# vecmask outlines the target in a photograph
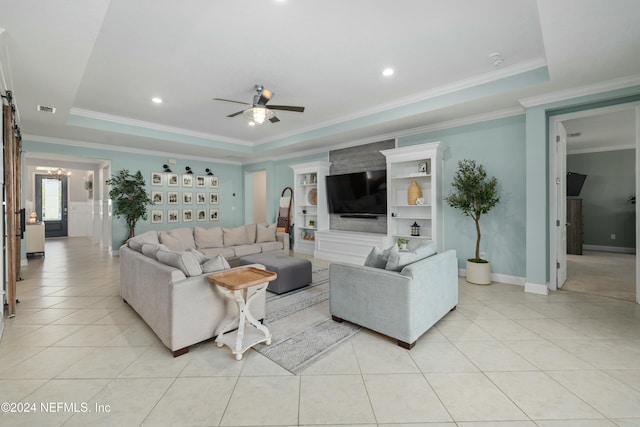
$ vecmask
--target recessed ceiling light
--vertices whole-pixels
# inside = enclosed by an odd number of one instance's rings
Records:
[[[387,68],[382,71],[382,75],[386,77],[392,76],[394,73],[394,69],[392,68]]]
[[[157,97],[154,97],[151,99],[153,103],[160,104],[163,102],[161,98]]]
[[[256,126],[256,123],[252,121],[250,121],[249,120],[248,125],[254,127],[252,126]]]

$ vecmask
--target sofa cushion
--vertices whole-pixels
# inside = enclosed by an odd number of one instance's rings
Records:
[[[127,245],[132,249],[138,252],[142,252],[142,245],[146,243],[156,244],[160,243],[158,239],[158,234],[155,230],[151,230],[143,233],[139,235],[135,236],[128,240]]]
[[[283,248],[283,242],[275,241],[273,242],[266,242],[257,244],[261,247],[263,253],[280,250],[284,249]]]
[[[227,270],[231,268],[229,264],[223,256],[219,255],[215,257],[207,260],[201,264],[201,266],[203,273],[210,273],[218,271]]]
[[[389,259],[385,267],[387,270],[400,271],[407,265],[428,257],[437,253],[436,245],[432,240],[428,240],[415,248],[409,251],[400,252],[396,244],[392,247],[389,255]]]
[[[257,243],[270,242],[276,242],[276,223],[269,225],[257,224],[257,228],[256,241]]]
[[[196,247],[193,233],[193,229],[189,227],[185,227],[181,228],[170,230],[170,234],[179,236],[184,246],[184,250],[191,249],[195,249]]]
[[[235,255],[234,248],[230,247],[231,248],[203,248],[199,250],[207,257],[210,258],[220,255],[226,258],[233,258]]]
[[[156,254],[158,261],[164,264],[180,269],[187,277],[192,276],[197,276],[202,274],[202,269],[194,253],[190,251],[177,252],[175,251],[158,250]]]
[[[262,247],[258,244],[253,244],[249,245],[243,245],[235,246],[233,247],[234,251],[236,257],[240,257],[252,254],[261,253],[262,251]]]
[[[397,247],[397,245],[393,245],[393,246],[384,250],[380,250],[379,248],[374,246],[364,262],[365,267],[366,266],[384,269],[386,266],[389,259],[390,254],[394,247]]]
[[[172,232],[160,232],[160,242],[168,247],[172,251],[181,252],[187,250],[179,234],[175,234]]]
[[[245,225],[233,228],[222,228],[223,232],[223,238],[224,246],[227,247],[241,245],[245,245],[250,243],[249,237],[246,230]]]
[[[249,240],[248,241],[249,244],[256,243],[257,229],[255,222],[254,224],[249,224],[245,225],[245,227],[247,234]]]
[[[195,242],[197,248],[220,248],[224,247],[223,236],[223,232],[221,227],[212,227],[207,229],[200,227],[196,226],[194,230]]]
[[[146,256],[153,259],[157,260],[157,251],[161,249],[164,250],[170,250],[167,246],[162,244],[148,243],[143,243],[141,252]]]

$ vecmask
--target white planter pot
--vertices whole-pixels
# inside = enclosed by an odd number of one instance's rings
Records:
[[[466,279],[469,283],[485,285],[491,284],[491,272],[490,263],[478,263],[467,261],[466,264]]]

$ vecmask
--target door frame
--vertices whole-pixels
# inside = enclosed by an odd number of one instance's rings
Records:
[[[549,186],[548,191],[549,247],[549,280],[548,284],[549,290],[557,290],[557,271],[555,267],[559,234],[553,222],[558,210],[557,202],[558,198],[555,180],[558,160],[555,148],[557,132],[556,123],[572,119],[594,116],[602,114],[631,109],[635,110],[635,122],[636,132],[635,139],[636,161],[635,176],[636,194],[640,189],[640,102],[631,102],[605,107],[592,109],[557,115],[553,115],[548,118],[548,151],[549,157],[548,180]],[[636,206],[636,303],[640,303],[640,265],[637,254],[640,250],[640,217],[637,212]]]

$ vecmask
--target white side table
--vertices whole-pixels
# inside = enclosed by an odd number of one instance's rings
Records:
[[[215,340],[219,348],[225,345],[229,347],[237,360],[241,360],[244,352],[251,347],[259,343],[265,342],[269,346],[271,342],[271,335],[268,329],[253,317],[250,311],[250,305],[259,295],[265,293],[269,282],[277,278],[277,273],[252,267],[245,267],[218,273],[208,276],[209,281],[219,286],[221,291],[226,297],[234,300],[238,307],[238,316],[224,327]],[[234,327],[237,318],[238,326],[235,331],[230,332]],[[249,296],[249,290],[255,291]],[[245,324],[248,320],[249,325]]]

